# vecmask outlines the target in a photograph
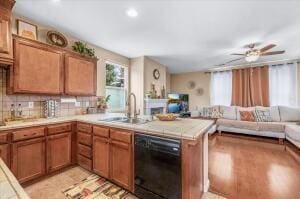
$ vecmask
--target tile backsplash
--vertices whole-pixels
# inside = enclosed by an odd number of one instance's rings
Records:
[[[60,103],[60,99],[69,97],[71,96],[52,96],[30,95],[6,95],[6,70],[0,67],[0,122],[7,118],[11,118],[10,113],[11,104],[14,104],[16,110],[19,104],[21,104],[22,110],[22,117],[43,117],[43,107],[42,102],[51,99],[58,100],[58,117],[62,116],[66,116],[77,115],[81,114],[86,110],[87,106],[86,107],[88,101],[89,106],[96,106],[97,97],[93,96],[89,97],[78,97],[74,96],[70,98],[76,98],[77,102],[80,102],[80,106],[75,107],[75,103]],[[34,105],[33,108],[29,108],[29,102],[33,102]]]

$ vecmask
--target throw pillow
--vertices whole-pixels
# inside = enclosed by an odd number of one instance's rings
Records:
[[[213,108],[211,116],[211,118],[217,118],[215,119],[219,118],[222,118],[223,114],[218,108]]]
[[[240,115],[241,121],[255,121],[255,117],[254,116],[253,111],[240,111]]]
[[[270,110],[255,110],[255,120],[258,122],[272,122],[272,118],[271,115]]]
[[[203,110],[203,117],[211,118],[212,116],[213,107],[204,107]]]

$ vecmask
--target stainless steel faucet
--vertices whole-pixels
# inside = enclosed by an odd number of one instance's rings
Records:
[[[131,96],[133,96],[134,102],[134,119],[137,119],[137,117],[140,113],[140,109],[137,113],[136,106],[136,95],[134,93],[130,93],[127,98],[127,100],[126,104],[128,108],[127,113],[127,117],[130,118],[131,118],[131,113],[132,115],[131,110]]]

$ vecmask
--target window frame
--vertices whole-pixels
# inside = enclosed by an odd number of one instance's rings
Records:
[[[105,97],[107,96],[106,93],[106,89],[112,88],[116,88],[116,89],[124,90],[124,108],[117,109],[113,109],[109,107],[108,108],[107,110],[110,112],[124,112],[126,109],[126,100],[129,87],[129,71],[128,66],[124,65],[108,60],[106,61],[105,62]],[[122,88],[122,87],[107,86],[106,83],[106,68],[107,64],[109,64],[120,67],[124,69],[124,85],[123,89]]]

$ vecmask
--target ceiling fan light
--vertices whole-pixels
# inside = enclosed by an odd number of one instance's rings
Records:
[[[258,60],[259,59],[259,55],[249,55],[251,56],[246,56],[245,59],[247,62],[254,62]]]
[[[260,56],[259,51],[254,50],[249,52],[246,54],[245,60],[248,62],[254,62],[258,60]]]

